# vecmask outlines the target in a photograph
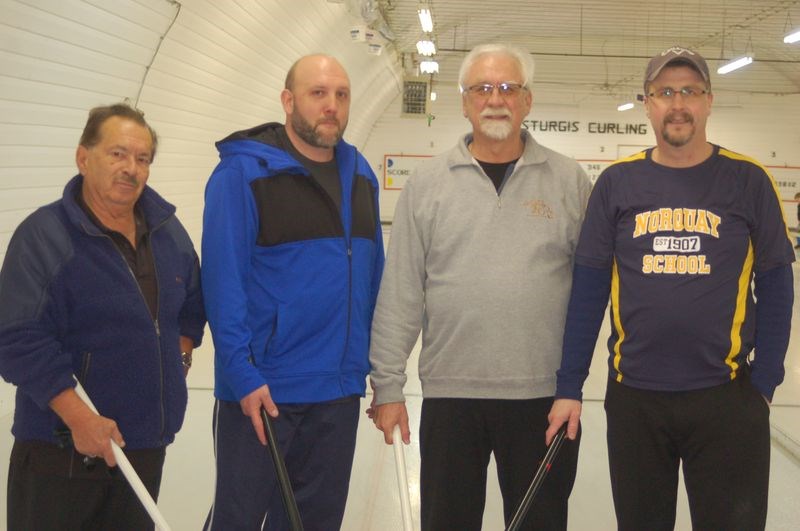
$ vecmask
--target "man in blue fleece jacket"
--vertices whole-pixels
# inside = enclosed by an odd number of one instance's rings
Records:
[[[300,58],[288,72],[281,100],[286,116],[286,124],[269,123],[232,134],[217,144],[221,160],[207,184],[202,248],[204,292],[215,349],[215,393],[214,430],[217,475],[215,498],[205,528],[219,531],[286,528],[287,522],[266,444],[260,411],[263,406],[272,417],[305,529],[336,530],[342,522],[355,446],[360,398],[365,393],[370,325],[383,265],[383,246],[377,198],[378,181],[356,148],[342,140],[349,114],[350,84],[346,72],[334,58],[320,54]]]
[[[193,348],[200,344],[205,323],[198,259],[188,235],[175,216],[175,208],[146,185],[158,140],[140,112],[124,104],[92,108],[75,157],[80,174],[69,181],[60,200],[38,209],[20,224],[11,239],[0,274],[0,375],[17,386],[8,486],[8,530],[107,529],[135,531],[154,528],[152,522],[122,474],[117,473],[110,440],[120,445],[151,495],[157,499],[166,448],[182,425],[187,402],[186,376]],[[79,379],[101,415],[94,414],[76,393],[74,376]]]
[[[670,530],[674,528],[679,467],[682,461],[693,529],[765,529],[770,463],[769,403],[784,374],[783,362],[788,344],[793,298],[792,264],[795,258],[774,180],[758,162],[708,142],[705,130],[713,99],[707,62],[695,52],[675,46],[650,59],[644,79],[645,107],[656,135],[656,147],[614,163],[601,174],[592,193],[577,248],[561,365],[557,377],[556,400],[551,411],[548,439],[567,421],[569,438],[576,436],[581,410],[581,388],[586,377],[603,315],[610,293],[612,333],[608,341],[609,377],[605,401],[609,461],[614,502],[619,530]]]

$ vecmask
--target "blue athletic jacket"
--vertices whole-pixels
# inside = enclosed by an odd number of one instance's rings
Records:
[[[109,237],[101,232],[88,218],[75,199],[84,177],[78,175],[66,185],[62,199],[39,209],[23,221],[12,236],[0,275],[0,375],[17,386],[15,415],[12,431],[16,439],[60,442],[54,433],[65,426],[47,404],[60,392],[74,385],[73,375],[77,376],[101,414],[116,421],[129,449],[161,447],[172,442],[183,421],[187,400],[187,390],[180,357],[179,335],[190,337],[199,346],[205,325],[198,260],[187,233],[174,215],[175,208],[146,186],[139,201],[148,224],[158,284],[158,319],[154,322],[144,298],[126,260]]]
[[[355,147],[342,141],[334,148],[342,189],[341,213],[327,193],[298,161],[276,145],[282,125],[273,123],[236,133],[217,144],[221,160],[206,186],[202,249],[204,298],[215,347],[215,395],[220,400],[237,401],[265,383],[269,385],[273,399],[279,403],[315,403],[352,395],[363,395],[369,366],[368,357],[370,326],[384,260],[378,204],[378,183],[372,171]]]

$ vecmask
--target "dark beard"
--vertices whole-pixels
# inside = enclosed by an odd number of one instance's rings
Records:
[[[669,144],[674,147],[681,147],[689,143],[695,134],[694,123],[693,117],[686,113],[676,113],[677,114],[672,114],[665,117],[661,134],[663,139]],[[685,126],[691,128],[691,130],[685,134],[679,137],[671,136],[668,131],[667,127],[673,117],[675,117],[679,114],[684,123]]]
[[[294,130],[303,141],[312,146],[320,148],[331,148],[335,146],[342,137],[343,129],[340,125],[338,132],[331,138],[329,135],[327,138],[317,133],[315,125],[313,126],[301,116],[296,113],[291,116],[291,123]],[[337,126],[339,125],[337,120]]]

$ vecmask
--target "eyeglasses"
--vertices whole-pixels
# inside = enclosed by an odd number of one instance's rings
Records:
[[[696,87],[684,87],[678,90],[670,87],[664,87],[648,94],[648,97],[654,98],[665,101],[670,101],[674,99],[675,95],[679,93],[685,99],[693,100],[698,98],[703,95],[708,93],[710,91]]]
[[[498,84],[484,83],[474,85],[466,88],[465,91],[478,98],[487,99],[491,96],[495,88],[497,89],[501,97],[511,97],[517,95],[522,90],[526,88],[522,84],[516,83],[503,82]]]

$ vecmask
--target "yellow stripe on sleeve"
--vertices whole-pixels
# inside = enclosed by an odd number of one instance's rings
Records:
[[[741,330],[745,317],[748,296],[751,279],[754,257],[752,242],[748,242],[748,250],[743,265],[741,274],[738,281],[738,290],[736,300],[736,304],[733,318],[730,337],[731,341],[731,348],[724,362],[731,368],[730,379],[735,379],[737,370],[740,366],[734,359],[741,349]]]
[[[614,346],[614,354],[613,365],[617,373],[616,382],[622,382],[623,376],[619,368],[622,355],[621,352],[621,345],[625,338],[625,333],[622,327],[620,314],[619,299],[620,283],[618,266],[615,258],[612,267],[611,294],[612,311],[614,318],[614,326],[618,335],[618,339]]]
[[[620,159],[618,159],[610,163],[606,169],[617,164],[631,162],[639,160],[642,160],[646,158],[646,151],[641,151],[636,153]]]

